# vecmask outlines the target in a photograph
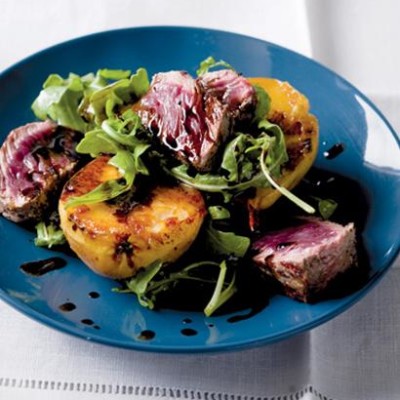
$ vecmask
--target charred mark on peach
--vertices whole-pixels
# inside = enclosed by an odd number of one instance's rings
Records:
[[[287,146],[287,152],[289,160],[285,163],[284,167],[289,170],[294,170],[300,162],[304,155],[311,152],[312,148],[312,142],[310,138],[307,138],[293,145]]]
[[[114,259],[118,259],[125,254],[129,267],[133,269],[134,267],[134,263],[132,259],[132,257],[134,253],[134,246],[129,240],[130,235],[128,234],[125,234],[121,235],[117,235],[117,239],[115,244],[115,248],[113,256]]]

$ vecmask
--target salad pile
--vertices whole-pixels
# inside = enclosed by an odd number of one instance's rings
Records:
[[[238,90],[239,80],[245,79],[224,61],[216,61],[211,56],[200,64],[196,78],[188,78],[185,73],[174,74],[173,86],[184,92],[186,84],[193,79],[195,90],[201,90],[204,117],[193,111],[195,106],[179,111],[188,119],[189,110],[212,133],[211,122],[215,122],[218,106],[223,114],[216,129],[222,136],[212,141],[213,153],[208,163],[196,168],[187,140],[198,141],[182,137],[193,135],[194,128],[185,121],[181,121],[185,128],[172,139],[168,120],[169,111],[166,105],[171,100],[160,99],[157,104],[165,114],[160,115],[147,105],[155,99],[148,96],[162,85],[157,80],[166,78],[160,74],[150,82],[146,69],[140,68],[135,71],[103,69],[81,76],[72,73],[66,78],[53,73],[48,77],[31,108],[38,119],[54,121],[59,126],[82,134],[75,149],[83,165],[106,156],[108,164],[115,172],[84,193],[75,193],[70,183],[65,184],[60,205],[68,214],[66,218],[80,228],[75,216],[99,203],[109,207],[129,203],[128,214],[151,201],[153,188],[158,185],[181,186],[200,193],[203,202],[199,228],[185,248],[175,261],[160,258],[154,253],[152,263],[132,267],[132,275],[120,278],[121,286],[115,291],[135,293],[141,305],[152,309],[156,307],[159,296],[185,283],[200,285],[210,297],[204,306],[205,315],[210,316],[231,298],[237,291],[238,270],[251,263],[251,246],[255,236],[266,229],[257,225],[257,215],[270,206],[282,195],[299,207],[299,212],[305,214],[319,213],[324,219],[329,218],[336,206],[333,201],[319,198],[306,202],[290,191],[301,179],[310,167],[315,156],[318,132],[310,130],[314,141],[297,139],[304,133],[294,119],[298,111],[308,116],[308,105],[303,107],[304,97],[285,83],[270,80],[271,94],[267,91],[262,79],[247,80],[252,99],[233,108],[231,100]],[[67,243],[72,243],[64,225],[54,215],[51,219],[44,217],[36,226],[37,234],[36,245],[51,247]],[[126,257],[135,252],[135,244],[127,239],[119,248]],[[290,88],[292,97],[278,113],[273,106],[274,100],[278,106]],[[181,104],[187,97],[185,93],[174,104],[184,108]],[[230,77],[222,88],[221,83],[224,76]],[[307,158],[307,167],[298,167]],[[293,137],[300,143],[293,145]],[[170,91],[172,97],[175,89]]]

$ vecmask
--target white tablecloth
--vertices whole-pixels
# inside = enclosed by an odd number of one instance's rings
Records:
[[[377,287],[352,308],[333,320],[313,330],[277,344],[237,352],[202,355],[176,355],[145,353],[112,348],[74,338],[41,325],[20,314],[0,301],[0,399],[92,399],[96,400],[121,398],[150,399],[164,398],[210,400],[291,400],[295,399],[374,400],[399,400],[400,393],[400,258]],[[51,44],[87,33],[113,28],[144,25],[192,25],[223,29],[244,33],[272,41],[318,59],[334,68],[371,96],[399,132],[400,128],[400,82],[397,72],[400,68],[400,56],[395,54],[396,46],[390,44],[396,7],[395,1],[385,0],[376,7],[374,1],[337,1],[338,7],[347,8],[346,19],[326,1],[324,7],[312,1],[285,0],[281,2],[249,0],[240,3],[222,0],[210,0],[194,2],[179,0],[96,0],[35,0],[0,0],[0,71],[23,57]],[[353,36],[346,39],[346,26],[363,25],[363,12],[370,20],[371,30],[353,30]],[[383,54],[380,42],[393,51],[392,55]],[[339,50],[342,42],[346,46],[343,54]],[[360,53],[363,63],[356,65]],[[357,75],[357,69],[362,67],[364,72]],[[337,20],[329,20],[330,13]],[[350,44],[353,37],[354,48]]]

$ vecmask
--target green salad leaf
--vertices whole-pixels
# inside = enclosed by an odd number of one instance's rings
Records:
[[[335,200],[328,198],[329,199],[324,199],[317,197],[313,196],[311,197],[317,201],[318,211],[322,218],[326,220],[329,219],[336,210],[338,206],[338,204]]]
[[[205,316],[210,316],[236,293],[237,289],[235,284],[236,274],[232,271],[230,280],[227,281],[228,264],[225,260],[220,263],[212,261],[201,261],[190,264],[179,271],[173,272],[167,271],[164,264],[160,261],[156,261],[147,267],[142,269],[133,277],[124,281],[125,288],[117,288],[113,290],[122,293],[134,293],[137,297],[140,304],[144,307],[151,309],[155,308],[157,300],[159,294],[171,289],[180,282],[185,281],[195,281],[209,285],[214,285],[214,289],[211,297],[204,309]],[[218,275],[216,279],[202,276],[202,272],[209,272],[210,267],[212,269],[218,268]]]
[[[219,267],[220,269],[219,273],[213,294],[209,302],[205,308],[204,313],[207,317],[211,316],[214,312],[229,300],[237,290],[235,284],[236,274],[234,273],[230,282],[226,282],[227,269],[227,264],[225,260],[220,263]]]
[[[78,198],[72,198],[67,202],[67,206],[99,202],[116,197],[132,188],[137,174],[148,175],[148,170],[141,157],[151,145],[150,141],[137,138],[137,133],[142,130],[140,118],[130,109],[121,113],[125,105],[129,105],[146,93],[150,86],[147,71],[143,68],[139,68],[133,75],[130,70],[99,69],[96,74],[89,74],[82,76],[71,74],[65,79],[58,75],[50,75],[44,84],[41,92],[32,104],[32,108],[36,116],[41,119],[50,118],[62,126],[86,133],[77,147],[78,152],[96,157],[102,154],[109,154],[114,156],[108,162],[117,167],[123,178],[103,183],[90,192]]]
[[[157,260],[147,267],[142,269],[137,273],[135,277],[130,279],[126,281],[126,285],[128,289],[128,291],[136,294],[139,302],[142,306],[150,309],[154,309],[156,298],[156,296],[153,278],[158,274],[163,265],[162,262]]]
[[[119,109],[141,97],[149,88],[149,81],[147,72],[144,68],[140,68],[133,74],[128,70],[101,69],[95,74],[89,74],[81,76],[72,73],[65,79],[58,75],[52,74],[47,78],[39,95],[32,104],[32,109],[35,115],[42,120],[49,118],[62,126],[82,132],[93,129],[94,125],[99,125],[105,119],[112,118]]]
[[[280,171],[280,167],[288,160],[287,156],[283,133],[279,127],[264,120],[259,123],[259,131],[257,135],[246,133],[238,133],[234,134],[232,139],[225,145],[220,169],[214,173],[197,173],[194,175],[189,174],[189,168],[185,165],[180,165],[169,170],[169,173],[177,179],[200,190],[213,193],[231,194],[254,187],[267,187],[270,185],[260,167],[259,159],[263,150],[268,151],[268,157],[265,162],[273,171],[275,175]],[[225,196],[225,200],[229,200],[229,196]]]
[[[331,216],[335,211],[338,205],[337,202],[331,199],[321,199],[318,204],[318,209],[321,216],[325,219],[329,219]]]
[[[223,67],[225,68],[234,70],[234,69],[231,65],[226,62],[222,60],[217,61],[211,56],[201,62],[199,67],[196,72],[198,76],[200,76],[206,73],[211,69],[218,67]]]
[[[36,230],[36,237],[34,240],[35,245],[39,247],[46,247],[50,248],[57,245],[63,245],[66,241],[65,237],[62,230],[51,223],[47,225],[42,221],[35,226]]]
[[[230,214],[229,210],[224,207],[220,205],[216,205],[208,207],[208,211],[210,216],[212,220],[221,220],[228,219],[230,218]]]
[[[107,84],[107,85],[92,92],[88,99],[89,106],[87,112],[93,113],[96,124],[101,124],[102,121],[107,118],[112,118],[115,114],[115,110],[119,107],[132,102],[132,99],[139,98],[145,94],[149,87],[149,82],[147,73],[145,69],[139,68],[136,73],[127,77],[121,78],[112,83]],[[127,76],[121,74],[117,76]]]
[[[232,256],[240,258],[244,257],[248,250],[251,242],[249,237],[238,235],[234,232],[220,230],[215,228],[213,222],[224,220],[229,223],[231,216],[229,210],[221,206],[211,206],[208,208],[209,218],[205,231],[205,246],[208,252],[215,255],[227,257],[228,258]]]
[[[78,108],[79,104],[82,99],[84,90],[84,81],[78,75],[70,74],[68,78],[64,79],[57,75],[53,74],[48,77],[43,86],[43,88],[39,95],[32,104],[32,109],[35,115],[40,119],[44,120],[49,118],[55,121],[60,125],[66,127],[79,131],[84,132],[87,124],[79,113]]]
[[[254,119],[255,123],[256,122],[263,120],[270,110],[271,102],[270,96],[268,94],[263,88],[258,85],[253,85],[254,89],[255,89],[257,101]]]
[[[244,257],[251,243],[249,237],[243,236],[238,235],[233,232],[227,232],[215,229],[210,222],[206,230],[206,246],[208,250],[215,254],[220,255],[229,256]]]
[[[138,138],[142,128],[139,117],[132,110],[128,110],[119,117],[114,116],[102,122],[101,127],[87,132],[77,147],[77,151],[83,154],[90,154],[93,158],[103,154],[113,154],[108,163],[118,168],[122,178],[107,181],[101,184],[91,191],[81,196],[71,198],[66,202],[66,207],[95,203],[112,199],[128,191],[133,189],[135,179],[138,174],[148,175],[149,171],[142,158],[145,153],[151,146],[150,142],[145,138]]]
[[[300,199],[287,189],[277,184],[274,179],[280,177],[282,167],[288,159],[284,135],[279,126],[264,119],[258,123],[259,134],[255,135],[243,133],[236,133],[236,137],[226,144],[220,170],[215,173],[198,173],[191,175],[187,166],[183,165],[173,168],[168,172],[177,179],[199,190],[212,193],[221,193],[226,203],[234,193],[252,188],[272,187],[280,192],[291,201],[308,213],[315,213],[315,209]]]

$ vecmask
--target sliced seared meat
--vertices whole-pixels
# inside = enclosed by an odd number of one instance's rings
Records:
[[[169,72],[156,74],[153,78],[149,92],[145,95],[135,107],[140,116],[145,127],[158,136],[162,143],[170,149],[181,161],[189,164],[200,171],[207,171],[211,169],[214,157],[218,150],[220,144],[225,141],[235,121],[254,114],[256,101],[255,92],[252,86],[243,78],[231,71],[206,74],[195,80],[188,73],[181,71],[171,71]]]
[[[78,158],[75,152],[75,146],[80,137],[78,133],[57,126],[54,122],[47,121],[43,122],[33,122],[15,129],[11,131],[0,149],[0,212],[7,218],[16,222],[41,219],[44,211],[49,202],[50,196],[55,190],[59,189],[62,183],[70,176],[77,164]]]
[[[254,243],[253,250],[258,253],[252,259],[261,270],[277,279],[283,287],[287,295],[302,301],[307,302],[320,292],[338,275],[357,263],[355,229],[352,223],[344,226],[328,221],[324,221],[316,219],[307,219],[298,226],[288,228],[278,231],[269,233]]]
[[[255,90],[248,80],[233,70],[225,69],[206,73],[197,79],[203,88],[207,96],[217,97],[223,104],[227,106],[233,122],[246,120],[250,120],[253,118],[257,100]]]
[[[153,78],[150,90],[141,100],[137,110],[144,125],[160,138],[161,142],[176,154],[177,158],[192,165],[199,170],[208,170],[219,145],[228,134],[229,123],[227,109],[219,100],[213,98],[204,102],[202,89],[198,84],[188,73],[181,71],[172,71],[170,72],[156,74]]]

